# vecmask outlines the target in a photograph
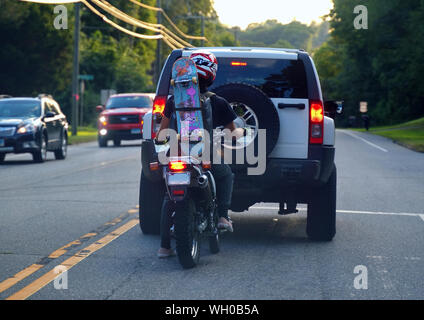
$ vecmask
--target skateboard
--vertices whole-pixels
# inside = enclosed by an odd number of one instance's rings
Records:
[[[184,57],[177,60],[174,64],[172,70],[172,77],[171,84],[174,89],[174,97],[176,116],[178,129],[177,129],[182,141],[188,142],[191,152],[193,143],[197,145],[196,152],[199,157],[204,146],[199,146],[202,142],[202,133],[204,128],[200,97],[200,92],[198,84],[198,78],[196,64],[188,57]]]

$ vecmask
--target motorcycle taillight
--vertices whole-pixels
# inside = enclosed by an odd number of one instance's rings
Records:
[[[170,171],[175,172],[179,172],[183,171],[187,169],[187,164],[185,162],[181,161],[172,161],[168,164]]]

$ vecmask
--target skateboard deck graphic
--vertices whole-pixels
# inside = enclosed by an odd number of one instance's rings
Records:
[[[172,71],[172,78],[171,83],[174,88],[174,99],[178,130],[182,141],[190,141],[190,152],[192,147],[191,144],[195,143],[198,145],[202,140],[202,136],[201,132],[204,128],[201,107],[200,94],[197,71],[195,63],[189,57],[184,57],[179,59],[174,63]],[[199,156],[203,147],[203,145],[199,150]]]

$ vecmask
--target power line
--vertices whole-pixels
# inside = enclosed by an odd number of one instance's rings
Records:
[[[154,24],[142,21],[132,17],[126,14],[110,4],[106,1],[102,0],[91,0],[91,2],[102,8],[105,11],[109,13],[119,19],[127,23],[149,30],[162,34],[168,41],[172,43],[177,47],[181,48],[185,46],[192,47],[192,45],[177,36],[171,32],[165,27],[159,24]]]
[[[36,3],[49,4],[57,4],[76,3],[81,2],[91,10],[95,14],[102,18],[103,21],[122,32],[137,38],[149,40],[162,40],[172,49],[187,47],[192,47],[192,45],[179,37],[177,35],[161,24],[155,24],[142,21],[128,15],[116,8],[106,1],[100,0],[91,0],[91,2],[102,8],[105,11],[117,18],[129,24],[155,32],[159,33],[155,35],[147,35],[132,31],[125,28],[112,21],[99,11],[86,0],[23,0],[23,1]],[[130,0],[134,3],[139,5],[142,7],[153,10],[160,11],[177,31],[178,33],[187,38],[203,40],[207,38],[201,37],[189,36],[184,33],[174,24],[163,10],[164,9],[149,6],[139,2]]]
[[[21,1],[34,3],[47,4],[68,4],[82,2],[79,0],[21,0]]]
[[[209,40],[206,37],[202,36],[201,37],[197,36],[191,36],[186,34],[177,27],[162,8],[158,7],[153,7],[135,0],[129,0],[133,3],[144,8],[151,10],[160,12],[166,19],[177,32],[182,36],[188,39],[207,41]]]
[[[109,19],[103,14],[101,13],[95,8],[91,5],[85,0],[79,0],[85,5],[95,14],[102,18],[104,22],[105,22],[117,29],[132,36],[142,39],[152,40],[156,40],[161,39],[166,43],[173,49],[177,49],[176,48],[175,46],[170,44],[168,40],[164,38],[164,36],[160,34],[152,35],[147,35],[134,32],[123,27],[122,27]]]

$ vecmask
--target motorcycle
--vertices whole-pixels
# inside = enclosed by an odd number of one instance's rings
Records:
[[[201,240],[206,237],[208,239],[210,252],[216,255],[220,250],[219,240],[220,232],[217,227],[218,221],[216,206],[216,190],[215,181],[210,169],[211,167],[210,163],[202,163],[196,158],[189,156],[180,156],[178,157],[169,157],[169,164],[160,164],[156,162],[150,164],[151,170],[161,169],[165,184],[167,196],[166,201],[171,201],[173,212],[169,212],[171,220],[171,235],[173,235],[176,241],[176,250],[179,261],[183,268],[192,268],[199,262],[200,254]]]

